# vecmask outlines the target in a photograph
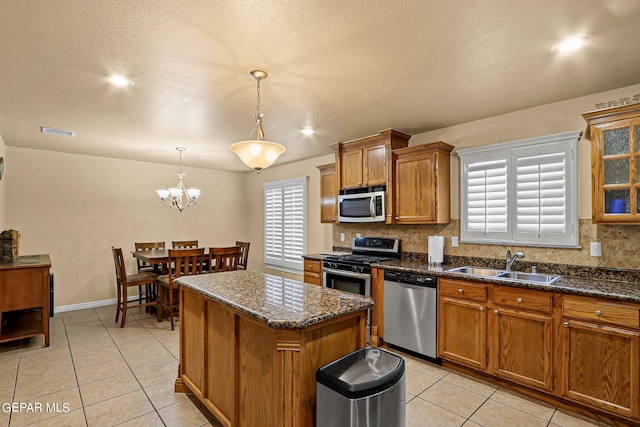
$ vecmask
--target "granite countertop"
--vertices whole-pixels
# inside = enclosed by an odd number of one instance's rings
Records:
[[[514,287],[543,290],[560,293],[599,297],[631,302],[640,303],[640,284],[631,282],[581,277],[565,276],[551,284],[543,283],[527,283],[487,277],[472,276],[449,271],[456,266],[431,267],[423,262],[404,260],[396,260],[376,263],[371,266],[384,269],[434,275],[440,277],[465,280]]]
[[[51,263],[50,258],[48,254],[40,254],[36,255],[24,255],[20,256],[11,263],[4,264],[0,264],[0,269],[13,269],[18,268],[41,267],[51,267]]]
[[[240,270],[236,271],[185,276],[176,279],[176,283],[186,287],[214,301],[235,309],[252,318],[266,323],[269,327],[277,329],[302,329],[318,323],[370,308],[374,306],[373,300],[369,297],[308,284],[294,280],[272,275]]]
[[[349,254],[349,252],[335,251],[325,251],[327,252],[322,252],[310,254],[306,254],[302,256],[306,259],[323,260],[330,256],[338,255],[342,255]]]

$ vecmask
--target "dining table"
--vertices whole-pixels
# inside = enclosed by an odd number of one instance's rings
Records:
[[[167,274],[168,270],[168,249],[151,249],[153,250],[135,251],[131,251],[134,257],[141,261],[154,267],[154,270],[158,269],[163,274]]]

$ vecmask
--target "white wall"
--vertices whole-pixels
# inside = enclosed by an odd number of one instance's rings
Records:
[[[5,162],[5,173],[0,181],[0,232],[9,228],[6,225],[6,208],[7,204],[6,189],[6,184],[7,180],[6,178],[7,168],[6,161],[7,163],[6,148],[7,148],[1,135],[0,136],[0,157],[3,157]]]
[[[249,264],[250,268],[301,280],[302,276],[264,270],[264,198],[263,183],[304,176],[309,176],[308,184],[307,233],[307,253],[315,253],[325,250],[332,250],[332,224],[320,224],[320,175],[317,166],[335,162],[334,154],[316,158],[269,168],[264,170],[259,174],[252,172],[245,174],[245,191],[248,196],[246,202],[246,208],[248,216],[248,228],[251,244]]]
[[[55,305],[60,306],[115,298],[114,266],[110,248],[114,246],[124,249],[128,273],[135,273],[135,261],[129,253],[138,241],[165,241],[169,247],[172,240],[199,239],[200,246],[226,246],[247,238],[245,211],[243,207],[242,174],[184,167],[186,187],[199,187],[203,191],[197,206],[180,213],[161,204],[154,190],[176,185],[178,165],[173,166],[11,147],[7,147],[7,156],[10,162],[11,174],[5,183],[7,202],[5,228],[17,229],[21,233],[20,254],[50,254],[56,287]]]

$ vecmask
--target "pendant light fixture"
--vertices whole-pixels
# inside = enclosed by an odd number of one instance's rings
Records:
[[[162,202],[167,202],[168,206],[177,209],[181,212],[185,209],[193,205],[197,205],[196,201],[200,194],[200,190],[195,188],[185,189],[183,182],[183,177],[187,176],[182,171],[182,152],[187,149],[183,147],[178,147],[175,149],[179,151],[180,161],[180,169],[178,175],[178,182],[177,186],[166,189],[162,189],[156,191]]]
[[[256,124],[249,137],[250,139],[255,131],[257,134],[257,139],[251,139],[234,143],[230,146],[230,150],[236,154],[248,166],[258,171],[268,167],[278,158],[278,156],[285,152],[286,148],[280,144],[264,140],[264,133],[262,125],[262,121],[263,115],[260,109],[260,81],[267,78],[268,74],[264,71],[260,70],[254,70],[249,73],[253,78],[257,80],[257,113],[254,117]]]

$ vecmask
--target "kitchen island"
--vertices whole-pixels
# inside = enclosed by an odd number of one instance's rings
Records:
[[[192,392],[224,426],[315,426],[316,385],[314,376],[318,368],[338,358],[365,346],[367,309],[374,306],[371,298],[312,285],[276,276],[247,271],[228,272],[181,277],[175,281],[180,284],[180,365],[175,387],[175,392]]]

